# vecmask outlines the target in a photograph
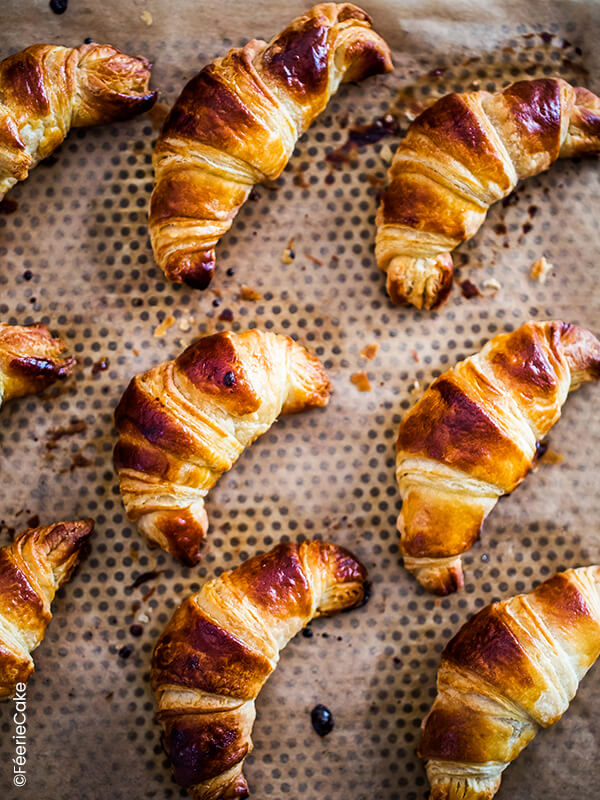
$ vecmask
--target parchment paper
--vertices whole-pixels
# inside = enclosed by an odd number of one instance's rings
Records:
[[[253,752],[245,774],[256,800],[413,800],[428,796],[424,770],[415,753],[421,720],[433,699],[439,652],[475,609],[529,587],[558,569],[598,561],[600,426],[597,417],[598,387],[586,386],[571,398],[549,440],[554,456],[493,511],[466,562],[466,591],[442,600],[427,595],[402,569],[394,524],[400,503],[394,480],[394,437],[401,416],[432,378],[499,332],[531,318],[564,318],[600,330],[597,267],[600,172],[597,160],[565,161],[520,187],[513,202],[494,206],[482,231],[455,255],[460,271],[450,302],[437,314],[391,306],[372,253],[377,196],[397,134],[353,151],[344,147],[351,130],[395,110],[400,127],[432,98],[454,89],[498,87],[521,75],[557,74],[600,91],[598,2],[366,2],[365,6],[394,49],[395,74],[343,89],[302,141],[276,189],[258,188],[218,250],[218,268],[210,291],[203,293],[167,284],[153,262],[146,226],[152,148],[163,113],[189,78],[216,55],[253,37],[270,38],[309,3],[71,0],[64,16],[51,14],[46,0],[3,0],[0,6],[0,57],[40,40],[77,45],[89,36],[154,60],[153,85],[161,89],[159,109],[130,123],[73,132],[54,159],[9,194],[19,207],[0,217],[0,318],[12,323],[47,322],[66,337],[79,363],[73,378],[42,396],[11,403],[0,412],[1,544],[32,522],[92,516],[98,521],[90,556],[56,600],[53,620],[35,657],[36,671],[27,690],[27,785],[12,786],[13,726],[11,703],[0,707],[0,797],[10,800],[165,798],[185,796],[171,780],[147,679],[153,644],[177,604],[208,577],[283,539],[322,535],[352,548],[369,566],[375,591],[367,608],[313,625],[314,637],[294,639],[258,700]],[[174,354],[201,332],[243,328],[259,325],[297,336],[323,358],[336,392],[328,409],[281,420],[246,453],[212,493],[207,505],[212,528],[200,569],[182,569],[166,554],[149,550],[124,516],[112,467],[112,411],[131,376]],[[586,678],[563,721],[540,735],[505,773],[499,800],[573,800],[598,793],[599,668]],[[323,740],[310,727],[310,710],[319,702],[332,710],[336,728]],[[530,279],[529,266],[544,255],[554,266],[545,284]],[[365,370],[372,390],[360,393],[350,376]],[[459,284],[468,278],[483,294],[463,298]],[[284,264],[281,256],[292,238],[296,259]],[[375,360],[361,358],[362,348],[379,344]],[[241,299],[242,285],[257,291],[262,299]],[[483,285],[492,278],[502,285],[497,292]]]

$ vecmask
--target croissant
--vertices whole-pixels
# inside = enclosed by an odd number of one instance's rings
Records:
[[[360,606],[367,598],[367,571],[350,552],[336,545],[319,541],[305,541],[300,545],[284,543],[205,584],[200,591],[183,602],[168,624],[154,650],[151,673],[151,682],[158,708],[157,718],[164,728],[164,745],[172,764],[175,780],[199,800],[243,798],[250,796],[242,772],[244,759],[252,749],[251,732],[255,717],[255,698],[278,662],[280,650],[314,617],[331,615]]]
[[[392,69],[390,50],[384,41],[372,30],[369,15],[351,3],[323,3],[299,17],[269,43],[255,39],[208,65],[186,85],[166,120],[154,150],[155,185],[150,204],[149,225],[154,257],[169,279],[204,290],[210,282],[215,266],[215,245],[230,228],[239,209],[257,182],[278,178],[292,154],[297,141],[325,107],[342,81],[357,81]]]
[[[5,59],[0,62],[0,199],[19,181],[25,180],[32,169],[62,143],[71,127],[81,127],[127,119],[152,107],[158,93],[148,90],[151,64],[145,59],[128,56],[112,46],[92,43],[73,48],[42,44],[34,45]]]
[[[600,654],[600,566],[589,566],[558,573],[532,591],[486,607],[467,622],[443,651],[437,679],[437,698],[424,722],[419,754],[426,762],[426,769],[431,788],[430,800],[490,800],[499,789],[502,772],[532,740],[540,727],[548,727],[559,720],[575,695],[580,681]]]
[[[59,379],[68,376],[76,363],[74,358],[60,358],[60,354],[66,349],[60,338],[54,338],[44,325],[24,327],[0,323],[0,407],[8,400],[39,392]]]
[[[199,339],[174,360],[159,365],[132,379],[115,412],[115,422],[120,436],[113,455],[123,501],[129,519],[136,523],[150,545],[162,547],[187,564],[196,564],[200,557],[200,547],[209,526],[203,499],[221,475],[232,467],[246,446],[268,430],[280,414],[293,413],[328,404],[330,384],[320,362],[292,339],[275,333],[250,330],[240,334],[221,333]]]
[[[584,382],[600,378],[600,343],[588,330],[561,321],[527,322],[513,333],[498,335],[491,339],[480,352],[459,363],[435,380],[401,422],[397,442],[396,476],[403,502],[398,522],[405,565],[428,590],[438,594],[447,594],[463,587],[461,557],[477,540],[482,523],[501,495],[512,493],[536,462],[537,444],[557,421],[568,393]]]
[[[376,257],[379,267],[387,273],[387,290],[393,302],[429,309],[437,308],[445,302],[451,289],[453,270],[451,251],[462,242],[474,236],[484,222],[489,206],[512,192],[518,181],[545,171],[558,157],[568,157],[600,152],[600,99],[586,89],[572,86],[562,79],[547,78],[517,82],[498,92],[479,91],[462,94],[449,94],[424,111],[410,126],[395,154],[389,172],[389,185],[383,195],[377,217]]]
[[[93,531],[94,524],[91,519],[73,522],[61,522],[48,526],[27,530],[16,537],[12,543],[0,549],[0,700],[14,696],[17,683],[25,683],[34,671],[34,663],[30,654],[41,642],[52,616],[50,607],[56,592],[69,578],[79,559],[83,544]]]

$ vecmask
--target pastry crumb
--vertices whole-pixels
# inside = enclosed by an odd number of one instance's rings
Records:
[[[530,267],[530,279],[537,280],[541,283],[545,283],[547,277],[554,267],[552,263],[548,261],[545,257],[542,257]]]
[[[393,152],[388,144],[383,144],[380,151],[380,156],[384,163],[388,164],[392,162],[393,158]]]
[[[376,343],[370,344],[364,347],[361,351],[360,355],[364,358],[368,360],[373,360],[376,356],[378,352],[379,345]]]
[[[471,299],[475,297],[480,296],[480,292],[477,286],[468,279],[464,279],[460,284],[461,289],[463,296],[467,299]]]
[[[421,384],[418,380],[414,380],[410,385],[408,390],[411,392],[419,390],[421,388]]]
[[[154,337],[159,338],[163,337],[166,333],[169,328],[175,323],[175,318],[171,315],[164,317],[162,322],[158,325],[154,331]]]
[[[419,363],[420,361],[420,359],[418,353],[416,349],[411,350],[411,354],[412,358],[415,363]]]
[[[240,292],[241,299],[251,301],[256,301],[262,299],[262,294],[248,286],[242,284]]]
[[[502,284],[494,278],[490,278],[485,280],[482,284],[482,288],[491,291],[495,293],[502,288]]]
[[[185,332],[189,332],[191,329],[191,325],[194,321],[194,317],[182,317],[179,322],[179,327],[180,331]]]
[[[292,237],[289,241],[287,246],[284,250],[281,257],[281,262],[287,264],[291,264],[295,258],[294,243],[294,238]]]
[[[147,26],[151,26],[153,23],[153,19],[152,15],[148,10],[144,10],[140,15],[140,18]]]
[[[350,378],[351,382],[362,392],[367,391],[371,391],[371,386],[367,374],[363,371],[358,371],[360,372],[353,373]]]

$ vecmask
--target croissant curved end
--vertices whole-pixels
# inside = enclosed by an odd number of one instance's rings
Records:
[[[399,305],[413,305],[419,309],[437,310],[448,300],[453,281],[453,263],[451,254],[447,252],[439,255],[435,260],[409,259],[398,257],[391,259],[387,268],[387,291],[393,303]]]
[[[209,527],[208,517],[202,499],[186,508],[160,511],[144,514],[137,519],[138,526],[150,545],[163,548],[187,566],[193,566],[199,563],[201,556],[201,549]]]
[[[412,573],[419,583],[428,591],[439,596],[446,596],[460,590],[464,587],[464,577],[461,556],[454,556],[446,560],[436,559],[435,564],[428,559],[414,558],[404,555],[404,567]]]
[[[165,273],[172,282],[184,283],[192,288],[203,290],[207,288],[211,282],[215,268],[215,255],[214,250],[175,252],[169,257],[164,266]]]

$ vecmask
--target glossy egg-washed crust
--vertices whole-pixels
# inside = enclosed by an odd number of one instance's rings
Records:
[[[198,800],[245,798],[249,793],[242,771],[245,756],[252,750],[251,731],[255,716],[255,698],[277,664],[280,650],[313,618],[355,608],[367,599],[367,570],[345,548],[319,541],[306,541],[301,544],[284,543],[205,584],[200,592],[186,599],[172,617],[156,646],[152,660],[151,681],[158,708],[157,718],[164,730],[163,744],[172,764],[175,779]]]
[[[154,151],[155,186],[150,203],[149,226],[155,258],[169,279],[201,289],[207,288],[215,267],[215,245],[227,231],[256,182],[276,179],[286,166],[299,137],[322,111],[342,81],[357,81],[392,69],[389,47],[372,29],[369,15],[350,3],[328,3],[316,6],[295,20],[269,43],[255,39],[208,65],[186,85],[166,120]]]
[[[568,393],[584,382],[600,379],[600,342],[586,329],[560,321],[527,322],[514,332],[496,336],[477,354],[457,364],[435,380],[401,422],[397,442],[396,474],[403,502],[398,522],[405,565],[429,591],[444,595],[463,587],[462,556],[476,541],[485,518],[502,495],[511,493],[532,469],[538,450],[536,445],[557,421]]]
[[[512,192],[518,181],[544,171],[559,157],[577,156],[600,152],[600,99],[585,88],[575,88],[558,77],[517,82],[496,93],[481,91],[445,96],[423,112],[410,126],[406,136],[397,149],[389,171],[389,185],[383,195],[377,218],[376,256],[380,268],[387,272],[387,289],[393,302],[431,309],[439,308],[446,300],[452,286],[453,268],[451,251],[462,242],[474,236],[484,222],[489,206]]]
[[[47,44],[32,45],[0,62],[0,200],[15,183],[26,179],[31,169],[60,145],[72,127],[80,127],[127,119],[150,108],[155,103],[157,92],[148,90],[151,64],[145,59],[128,56],[112,46],[92,43],[73,48]]]
[[[584,675],[600,655],[600,566],[590,566],[558,573],[532,591],[491,605],[469,620],[444,649],[438,674],[436,700],[424,722],[419,754],[424,759],[431,788],[431,800],[490,800],[500,787],[501,773],[532,739],[540,728],[554,724],[566,710]]]
[[[73,357],[62,358],[61,355],[66,348],[61,339],[53,337],[44,325],[26,326],[17,326],[0,323],[0,407],[8,400],[39,392],[60,379],[68,376],[76,365]]]
[[[253,329],[240,334],[224,332],[199,339],[174,360],[159,365],[131,381],[115,412],[115,423],[120,435],[114,454],[124,505],[129,519],[137,523],[141,532],[152,546],[160,546],[188,565],[197,563],[208,524],[203,498],[223,473],[231,468],[246,446],[267,431],[280,414],[288,414],[326,405],[329,397],[329,381],[320,362],[289,337]]]
[[[73,522],[60,522],[49,526],[26,530],[16,537],[12,543],[0,549],[0,699],[6,699],[14,695],[16,683],[26,682],[34,671],[34,663],[30,654],[42,641],[47,626],[51,619],[51,604],[57,591],[69,578],[79,559],[82,546],[93,531],[93,520],[85,520]]]

